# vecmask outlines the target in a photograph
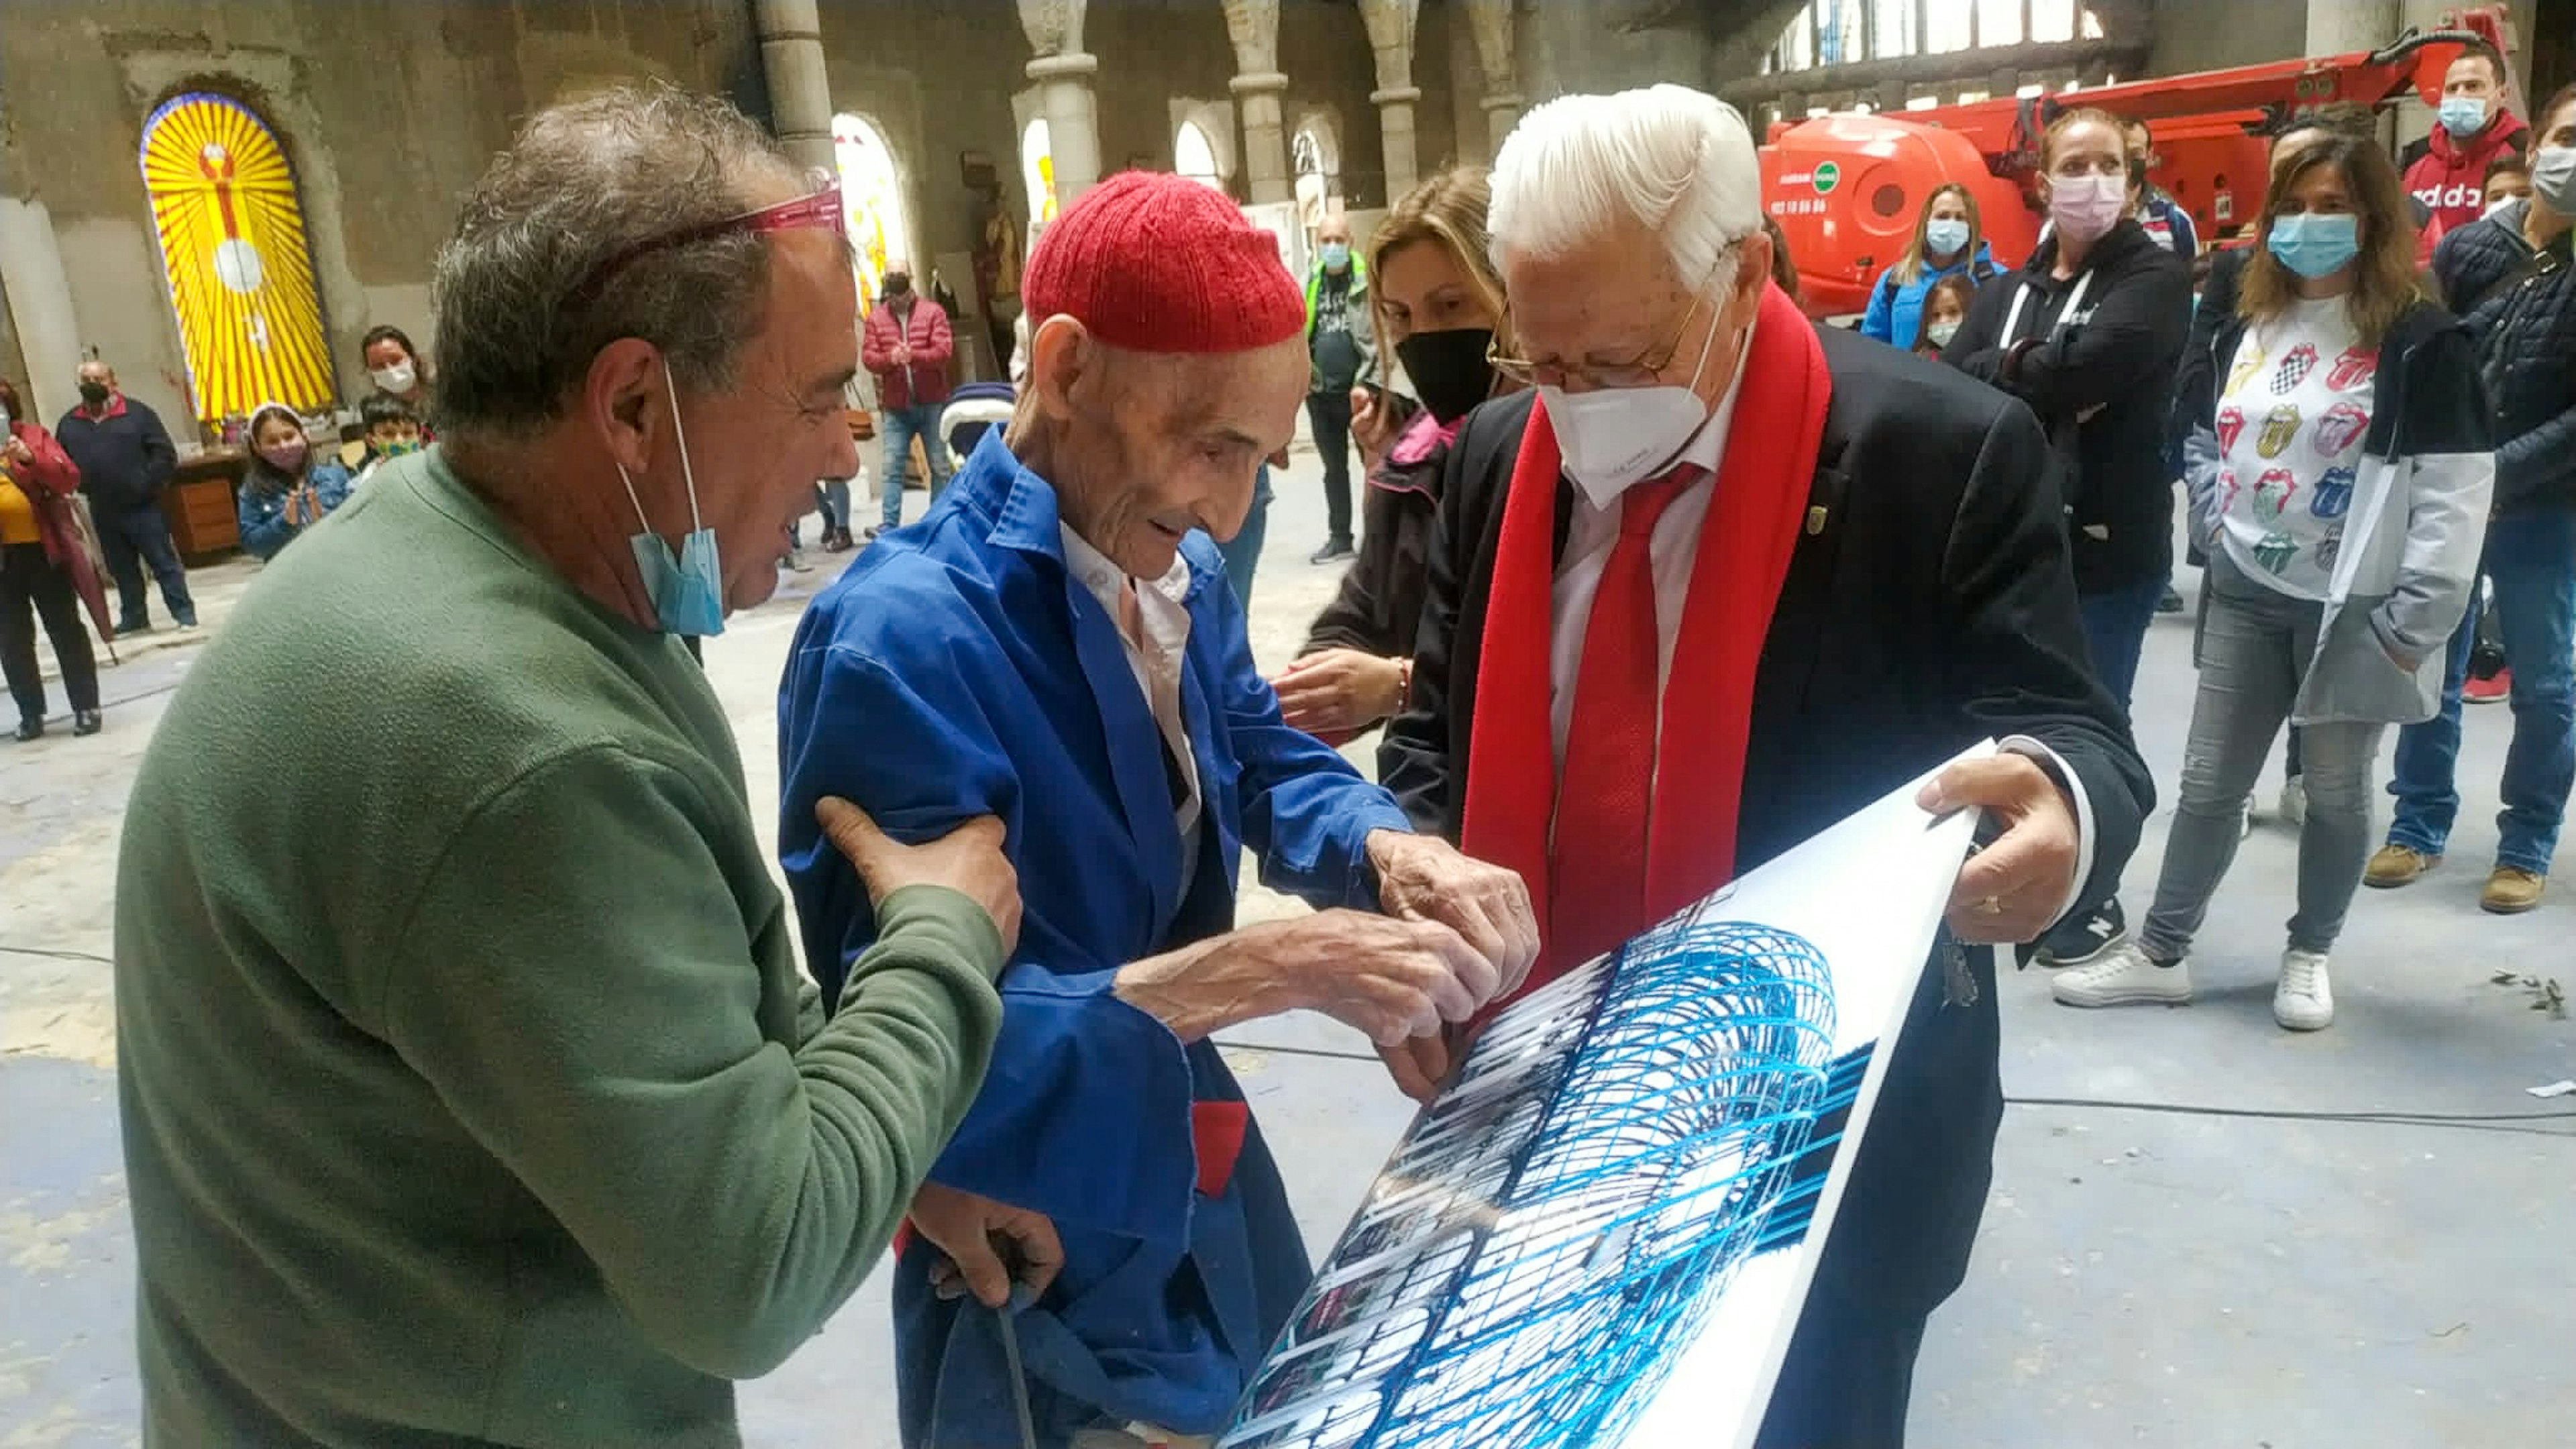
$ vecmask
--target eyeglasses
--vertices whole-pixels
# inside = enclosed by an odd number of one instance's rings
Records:
[[[1570,379],[1589,391],[1648,387],[1657,384],[1661,373],[1672,364],[1697,313],[1706,303],[1706,287],[1702,287],[1668,339],[1627,364],[1570,367],[1495,353],[1489,343],[1486,361],[1494,370],[1522,385],[1564,386]]]
[[[839,182],[816,175],[808,179],[821,182],[818,188],[805,195],[715,221],[678,229],[629,245],[598,265],[572,296],[578,301],[595,300],[614,278],[636,262],[656,253],[730,235],[764,235],[789,230],[828,229],[847,243],[847,224]]]

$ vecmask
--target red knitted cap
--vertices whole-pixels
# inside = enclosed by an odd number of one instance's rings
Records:
[[[1032,326],[1058,314],[1072,316],[1104,342],[1131,350],[1162,353],[1217,353],[1256,350],[1300,335],[1306,326],[1304,295],[1283,264],[1273,234],[1252,224],[1226,196],[1204,184],[1170,174],[1130,170],[1113,176],[1086,193],[1045,228],[1025,269],[1021,292]]]

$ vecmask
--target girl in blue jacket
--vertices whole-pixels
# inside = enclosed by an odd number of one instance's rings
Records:
[[[1911,347],[1919,334],[1919,319],[1924,297],[1934,283],[1948,276],[1965,274],[1976,284],[1996,275],[1997,269],[1983,239],[1976,201],[1964,186],[1951,182],[1935,190],[1925,202],[1906,250],[1878,279],[1859,330],[1865,335],[1901,347]]]
[[[254,413],[250,425],[251,459],[238,493],[238,529],[243,547],[261,560],[272,559],[306,529],[337,509],[349,495],[349,474],[335,459],[316,458],[309,447],[300,417],[283,403],[264,403]]]

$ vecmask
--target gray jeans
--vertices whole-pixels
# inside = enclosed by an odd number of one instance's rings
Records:
[[[2185,956],[2239,845],[2241,817],[2275,737],[2288,718],[2316,649],[2324,606],[2288,597],[2246,577],[2223,551],[2214,552],[2205,578],[2210,597],[2201,635],[2199,681],[2176,807],[2152,906],[2140,932],[2141,947],[2161,962]],[[2297,910],[2287,926],[2292,949],[2326,953],[2339,935],[2372,844],[2370,775],[2384,724],[2312,723],[2301,725],[2302,772],[2309,808],[2301,833],[2296,884]]]

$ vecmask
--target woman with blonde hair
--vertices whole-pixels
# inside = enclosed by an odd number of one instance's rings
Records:
[[[2464,328],[2418,290],[2414,230],[2396,170],[2374,140],[2317,131],[2278,148],[2236,315],[2220,328],[2187,396],[2193,531],[2209,554],[2197,698],[2155,899],[2136,940],[2052,982],[2058,1001],[2083,1007],[2189,1001],[2188,950],[2236,849],[2245,802],[2284,721],[2300,727],[2307,812],[2301,827],[2295,903],[2272,1006],[2283,1029],[2317,1031],[2334,1019],[2328,961],[2370,853],[2372,762],[2385,725],[2431,718],[2440,699],[2448,642],[2473,590],[2495,469],[2475,350]]]
[[[1316,620],[1299,658],[1274,679],[1287,723],[1330,739],[1348,739],[1400,710],[1409,687],[1411,650],[1423,603],[1429,543],[1449,446],[1466,414],[1486,398],[1511,389],[1490,364],[1490,355],[1511,350],[1504,289],[1489,257],[1487,172],[1479,167],[1450,167],[1422,182],[1400,200],[1373,233],[1366,264],[1372,285],[1378,356],[1396,356],[1422,406],[1417,410],[1386,393],[1354,394],[1354,436],[1384,448],[1369,458],[1362,545],[1335,598]]]
[[[1963,275],[1971,288],[1995,277],[1999,270],[1982,235],[1981,221],[1975,198],[1964,185],[1954,182],[1939,186],[1927,197],[1904,251],[1879,277],[1860,327],[1863,334],[1900,347],[1911,347],[1917,337],[1923,303],[1934,284]]]

